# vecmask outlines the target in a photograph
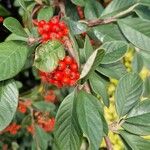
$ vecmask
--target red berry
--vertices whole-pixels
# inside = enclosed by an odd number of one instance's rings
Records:
[[[55,80],[61,80],[62,78],[62,72],[58,71],[57,70],[54,76]]]
[[[63,77],[62,79],[62,83],[66,85],[68,85],[70,83],[70,79],[67,77]]]
[[[76,79],[76,72],[71,72],[70,77],[72,79]]]
[[[77,63],[74,63],[70,65],[70,69],[73,71],[78,71],[78,67]]]
[[[77,81],[80,77],[79,71],[78,73],[77,71],[75,79],[76,77]]]
[[[51,21],[53,24],[58,24],[59,22],[59,18],[60,17],[56,16],[52,18]]]
[[[49,24],[47,23],[43,25],[43,30],[47,32],[50,31],[50,27],[51,28]]]
[[[63,31],[63,35],[68,35],[69,32],[67,28],[66,27]]]
[[[64,62],[68,65],[72,64],[73,63],[73,59],[69,56],[67,56],[64,58]]]
[[[49,35],[46,33],[45,32],[42,36],[43,40],[46,41],[49,39]]]
[[[63,72],[64,76],[69,77],[70,77],[71,71],[69,68],[66,68]]]
[[[60,61],[59,64],[58,69],[60,70],[64,70],[66,67],[66,65],[64,61]]]
[[[76,84],[76,80],[70,80],[69,85],[72,86]]]
[[[59,23],[59,27],[62,29],[66,28],[66,24],[62,21],[60,22]]]
[[[38,22],[38,26],[42,27],[46,22],[44,21],[46,20],[42,20]]]
[[[38,32],[42,35],[44,32],[43,28],[41,27],[39,27],[38,30]]]
[[[52,30],[54,32],[59,32],[60,30],[59,26],[57,25],[53,25]]]
[[[51,32],[50,35],[50,39],[57,39],[57,34],[53,32]]]
[[[57,33],[61,39],[63,37],[63,33],[61,31]]]

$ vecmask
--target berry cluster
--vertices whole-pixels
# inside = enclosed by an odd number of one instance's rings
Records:
[[[56,39],[60,41],[63,41],[63,37],[67,36],[68,34],[68,28],[65,23],[64,21],[60,21],[59,17],[58,16],[54,16],[49,22],[47,22],[44,20],[42,20],[36,23],[38,27],[38,31],[39,33],[42,37],[42,42],[46,42],[46,41],[55,39],[56,41]]]
[[[46,92],[44,96],[45,103],[46,102],[50,102],[55,103],[57,101],[56,98],[55,92],[52,90],[50,90]]]
[[[29,100],[27,100],[23,102],[21,101],[19,101],[18,110],[18,111],[22,113],[26,113],[27,111],[27,109],[30,105],[31,107],[31,101]]]
[[[33,125],[29,125],[28,127],[27,125],[27,131],[31,134],[33,135],[35,133],[35,129],[34,129]]]
[[[54,117],[50,118],[49,115],[49,113],[45,113],[43,114],[40,112],[36,112],[35,115],[37,122],[38,125],[46,132],[52,132],[54,130],[55,122],[55,118]]]
[[[42,81],[50,83],[58,87],[59,88],[63,87],[64,86],[74,86],[79,78],[80,76],[78,69],[78,66],[75,60],[69,56],[67,56],[62,60],[60,60],[60,61],[57,68],[52,72],[51,73],[41,72],[40,71],[40,76],[42,80]]]
[[[16,135],[18,131],[21,127],[19,124],[18,126],[15,122],[11,124],[4,130],[4,132],[8,132],[13,135]]]

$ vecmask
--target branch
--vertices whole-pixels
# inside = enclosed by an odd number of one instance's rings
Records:
[[[104,139],[106,144],[107,150],[113,150],[112,144],[108,136],[104,137]]]
[[[121,12],[114,16],[109,18],[103,19],[88,20],[82,20],[78,21],[81,22],[87,24],[87,26],[91,27],[99,25],[113,23],[111,22],[116,22],[118,18],[122,17],[128,14],[134,10],[134,8],[138,6],[140,4],[136,4],[130,7],[126,10]]]

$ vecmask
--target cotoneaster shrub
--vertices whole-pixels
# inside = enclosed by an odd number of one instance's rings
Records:
[[[117,150],[127,149],[138,150],[150,150],[150,142],[149,138],[150,132],[150,74],[149,70],[150,58],[150,19],[149,14],[150,0],[114,0],[110,1],[100,0],[14,0],[9,3],[9,7],[5,6],[6,2],[0,1],[0,23],[2,35],[0,46],[0,149],[4,149],[67,150],[96,150],[100,149]],[[7,34],[6,38],[2,37]]]

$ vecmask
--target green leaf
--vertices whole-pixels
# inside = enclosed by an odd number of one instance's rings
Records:
[[[150,77],[147,77],[144,82],[144,88],[143,97],[150,97]]]
[[[123,137],[123,140],[127,143],[130,148],[130,149],[135,150],[148,150],[150,147],[150,141],[143,138],[139,136],[137,136],[133,134],[131,134],[125,131],[120,131],[120,133],[119,133],[121,137],[122,139]]]
[[[84,12],[85,16],[86,19],[91,20],[89,19],[94,19],[99,18],[104,8],[102,6],[98,1],[88,0],[87,1],[85,4]]]
[[[53,15],[53,9],[50,5],[49,7],[45,7],[41,9],[40,10],[37,17],[39,19],[37,20],[42,20],[49,21],[50,19]]]
[[[43,130],[42,128],[37,125],[36,124],[35,130],[36,128],[35,133],[35,138],[34,136],[35,140],[34,138],[35,142],[37,148],[38,146],[39,150],[47,150],[48,144],[49,139],[50,141],[50,135]]]
[[[129,114],[127,115],[126,122],[132,123],[138,125],[150,126],[150,118],[149,120],[150,114],[150,100],[148,99],[146,100],[144,100],[137,105],[137,106],[133,108]]]
[[[142,57],[144,64],[145,67],[146,65],[146,68],[150,69],[150,64],[149,66],[150,62],[150,58],[149,60],[150,56],[150,51],[148,51],[140,50],[139,53]]]
[[[55,105],[53,103],[42,101],[37,102],[33,103],[33,106],[41,111],[49,112],[53,112],[55,109]]]
[[[9,16],[10,14],[10,12],[1,5],[0,6],[0,16]]]
[[[86,77],[87,78],[90,74],[91,73],[95,70],[100,63],[104,55],[104,50],[103,50],[99,48],[98,49],[94,51],[90,57],[88,59],[83,68],[81,73],[80,78],[81,79]]]
[[[67,22],[70,29],[73,35],[74,34],[75,35],[83,33],[87,31],[87,25],[84,24],[79,22],[68,19],[66,19],[66,23]]]
[[[128,48],[128,47],[127,43],[126,43],[122,41],[111,41],[113,42],[108,42],[104,43],[101,47],[101,49],[104,49],[105,50],[105,54],[101,62],[101,64],[108,64],[116,62],[122,58],[125,54]]]
[[[128,113],[139,101],[141,94],[142,96],[143,88],[143,83],[141,79],[138,75],[139,74],[133,73],[129,73],[125,75],[119,80],[119,81],[116,91],[115,95],[116,99],[116,109],[119,116],[120,117],[122,117]]]
[[[103,134],[103,124],[101,118],[100,110],[98,110],[102,108],[98,108],[98,104],[99,104],[97,99],[93,96],[92,95],[87,93],[83,91],[79,91],[77,98],[77,105],[76,109],[77,109],[78,120],[81,128],[85,136],[88,140],[89,144],[89,149],[92,150],[96,150],[98,149],[100,144],[102,140]]]
[[[98,66],[96,70],[100,73],[103,74],[103,75],[108,77],[109,78],[114,78],[119,80],[120,78],[124,76],[127,72],[125,67],[122,62],[120,62],[120,61],[115,63],[104,65],[102,65]]]
[[[80,6],[84,6],[86,2],[86,0],[71,0],[74,4]]]
[[[17,87],[14,81],[12,80],[6,80],[8,81],[4,81],[0,82],[0,131],[2,131],[5,127],[9,125],[9,124],[12,120],[14,115],[15,114],[18,103],[18,95],[19,95]]]
[[[139,18],[129,18],[127,19],[123,19],[118,21],[118,23],[123,33],[128,40],[137,47],[142,49],[145,50],[150,51],[149,45],[150,41],[150,31],[149,33],[150,27],[150,22],[145,20],[143,20]],[[136,27],[135,25],[136,23]]]
[[[17,1],[21,7],[25,10],[27,10],[27,7],[24,0],[17,0]]]
[[[136,0],[137,3],[147,6],[150,6],[150,1],[148,0]]]
[[[106,8],[103,12],[101,16],[101,17],[105,18],[103,17],[111,17],[127,9],[134,4],[135,4],[134,0],[113,0]]]
[[[81,141],[82,135],[81,130],[79,126],[76,114],[76,99],[75,92],[73,92],[67,96],[63,101],[60,106],[56,116],[56,120],[55,131],[54,133],[56,142],[59,149],[64,150],[79,150],[81,145]]]
[[[11,34],[4,40],[7,41],[21,41],[28,42],[28,38],[27,37],[23,37],[12,33],[13,34]]]
[[[134,10],[138,16],[142,19],[150,20],[150,14],[149,16],[150,12],[150,8],[145,6],[139,6],[134,9]]]
[[[61,60],[65,57],[65,53],[63,45],[58,41],[53,41],[55,40],[51,41],[50,41],[46,43],[42,44],[36,49],[35,56],[34,65],[40,70],[46,72],[52,72],[58,65],[59,60]]]
[[[27,37],[27,35],[22,26],[17,19],[16,19],[12,17],[9,17],[5,19],[3,23],[4,26],[10,31],[15,34],[19,35],[20,36]]]
[[[28,48],[24,43],[18,42],[9,41],[7,42],[0,43],[0,71],[1,69],[0,74],[0,81],[5,80],[11,78],[19,73],[23,67],[26,61],[28,53]]]
[[[100,77],[100,75],[99,77],[96,73],[92,73],[94,74],[91,74],[89,79],[91,87],[94,92],[102,97],[104,103],[108,108],[109,106],[109,98],[107,93],[107,89],[105,84]]]
[[[96,37],[103,43],[109,41],[118,41],[122,40],[120,41],[125,41],[125,39],[120,31],[119,27],[115,24],[107,24],[105,25],[101,25],[93,28],[93,31]]]
[[[142,59],[141,55],[138,54],[140,53],[135,53],[134,57],[132,61],[132,70],[137,73],[141,73],[140,72],[142,69],[144,64],[143,63],[143,59]]]
[[[122,126],[125,130],[133,134],[145,136],[148,135],[150,135],[150,126],[146,126],[134,124],[126,122],[124,122]]]
[[[79,54],[83,56],[82,57],[84,60],[84,62],[88,59],[93,52],[93,48],[91,44],[90,39],[87,35],[85,38],[84,48],[81,50],[80,49],[81,54]]]

